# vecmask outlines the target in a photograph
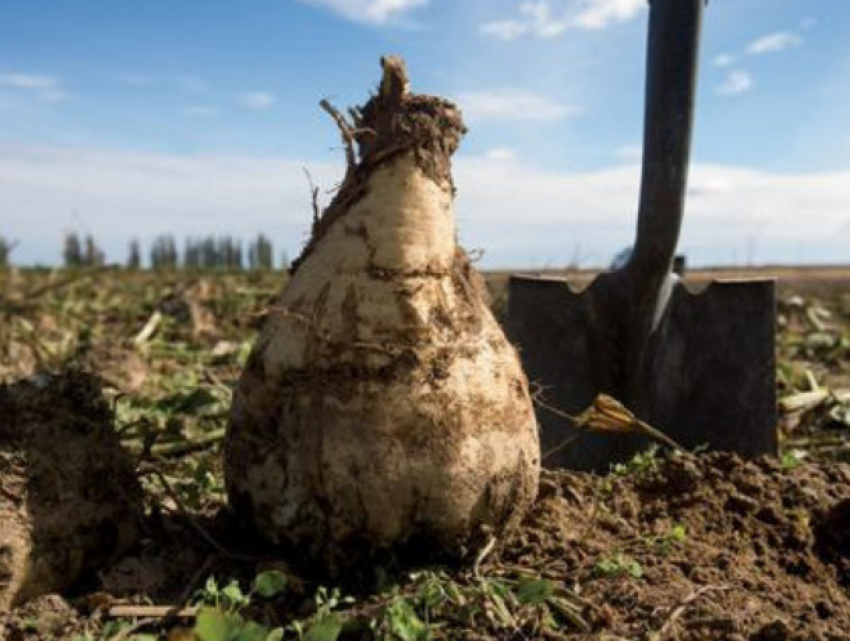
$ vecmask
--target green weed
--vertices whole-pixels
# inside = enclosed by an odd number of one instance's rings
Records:
[[[595,564],[593,568],[593,573],[595,577],[613,578],[625,576],[629,576],[635,579],[639,579],[643,577],[644,571],[643,566],[636,560],[622,553],[618,553],[612,556],[606,556],[599,559]]]

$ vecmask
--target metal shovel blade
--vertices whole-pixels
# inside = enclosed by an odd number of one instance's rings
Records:
[[[545,465],[604,470],[613,462],[627,459],[648,443],[638,436],[586,434],[563,446],[571,437],[570,421],[562,413],[576,414],[587,407],[599,392],[614,396],[635,414],[688,448],[702,445],[751,455],[774,452],[776,419],[774,377],[775,294],[773,281],[716,282],[700,294],[692,294],[670,273],[683,217],[697,79],[697,68],[703,0],[650,0],[642,177],[635,248],[626,266],[597,278],[586,290],[576,294],[565,281],[516,277],[509,280],[508,333],[518,345],[529,379],[540,384],[538,411]]]
[[[612,463],[626,461],[650,445],[645,436],[595,433],[576,429],[563,413],[575,415],[587,408],[598,393],[605,392],[625,402],[639,417],[664,432],[687,449],[704,446],[751,456],[776,453],[775,330],[775,284],[773,280],[716,281],[696,295],[680,284],[674,288],[665,313],[652,336],[636,388],[627,384],[622,342],[630,317],[611,295],[620,285],[606,274],[579,293],[565,279],[513,276],[509,282],[507,332],[518,347],[525,370],[538,396],[537,415],[541,431],[541,444],[545,466],[605,472]]]

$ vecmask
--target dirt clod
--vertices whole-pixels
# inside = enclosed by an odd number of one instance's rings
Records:
[[[111,413],[95,377],[77,371],[59,375],[38,375],[13,384],[0,386],[0,567],[0,610],[39,595],[69,588],[84,572],[92,570],[124,551],[136,541],[142,512],[142,495],[129,458],[120,445],[111,423]]]

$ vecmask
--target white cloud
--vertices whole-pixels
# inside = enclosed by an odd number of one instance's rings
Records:
[[[702,170],[692,177],[689,182],[688,189],[688,197],[691,198],[729,193],[735,186],[734,180],[720,171],[708,171]]]
[[[312,215],[309,192],[302,168],[308,167],[315,182],[323,189],[335,185],[342,175],[343,165],[294,160],[222,156],[194,156],[7,146],[0,149],[0,210],[4,212],[4,235],[21,240],[15,259],[29,262],[58,260],[63,230],[72,222],[71,211],[100,240],[111,259],[122,259],[131,234],[147,241],[161,232],[182,236],[232,233],[246,237],[264,231],[292,256],[297,254],[309,230]],[[491,155],[458,157],[454,170],[459,197],[456,209],[461,237],[467,248],[485,248],[485,265],[527,267],[565,264],[580,244],[584,263],[606,264],[616,251],[632,242],[639,187],[639,167],[618,166],[591,172],[547,171],[516,158],[510,160]],[[845,260],[850,237],[850,169],[806,174],[775,174],[741,167],[695,164],[692,169],[681,247],[693,264],[727,262],[736,251],[743,258],[748,238],[758,238],[759,260],[776,262]]]
[[[541,95],[515,88],[506,88],[494,90],[463,93],[457,96],[457,102],[468,122],[497,121],[543,121],[558,120],[578,114],[581,110],[574,106],[555,102]]]
[[[205,80],[197,76],[188,74],[164,75],[125,72],[113,76],[120,83],[136,89],[144,89],[148,88],[169,91],[178,90],[190,94],[201,94],[207,92],[211,85]]]
[[[3,234],[22,242],[14,256],[20,261],[43,262],[59,260],[62,232],[75,223],[83,225],[103,243],[110,260],[122,260],[130,237],[137,236],[145,242],[159,234],[172,233],[179,237],[231,233],[248,237],[264,230],[274,238],[278,249],[286,248],[290,256],[297,252],[311,225],[310,191],[302,169],[308,167],[316,184],[324,190],[333,187],[340,180],[341,168],[329,164],[232,156],[156,154],[24,146],[0,146],[0,209],[3,213]]]
[[[556,18],[548,2],[544,0],[530,1],[523,2],[520,6],[520,13],[523,17],[525,23],[530,31],[537,37],[543,39],[547,39],[558,36],[565,31],[568,25],[565,20]]]
[[[618,159],[623,162],[629,164],[639,163],[642,158],[642,146],[635,144],[621,146],[617,149],[615,154]]]
[[[581,0],[582,8],[574,18],[573,22],[578,27],[588,29],[603,29],[614,24],[628,21],[634,17],[647,6],[646,0]]]
[[[747,52],[752,55],[761,55],[769,53],[778,52],[789,48],[801,46],[803,40],[797,35],[791,32],[784,31],[769,34],[761,37],[750,43],[747,48]]]
[[[545,171],[524,163],[505,164],[481,158],[461,158],[455,165],[461,235],[469,246],[485,248],[489,264],[504,266],[558,266],[567,263],[579,245],[585,262],[605,265],[614,253],[633,241],[640,171],[636,165],[577,173]],[[775,262],[813,261],[822,262],[845,260],[850,236],[847,214],[850,209],[850,170],[807,174],[774,174],[741,167],[697,164],[692,167],[681,246],[695,264],[728,262],[734,254],[744,258],[747,238],[758,238],[760,260]],[[809,224],[816,211],[819,225]]]
[[[17,89],[46,90],[54,89],[58,87],[58,80],[49,76],[35,75],[16,73],[4,74],[0,76],[0,86]]]
[[[508,41],[517,39],[523,36],[529,36],[540,39],[549,39],[560,35],[569,29],[599,30],[632,19],[645,7],[645,0],[572,0],[555,10],[550,0],[526,0],[519,5],[518,10],[519,14],[518,18],[492,21],[482,25],[480,29],[481,33]]]
[[[327,9],[351,21],[376,25],[382,25],[390,23],[404,16],[416,8],[427,6],[430,0],[301,0],[299,1]]]
[[[494,148],[487,151],[484,155],[485,159],[496,162],[514,162],[517,158],[517,154],[513,149],[501,147],[503,148]]]
[[[265,92],[246,92],[239,95],[239,102],[244,108],[257,111],[262,111],[270,109],[274,104],[276,100],[272,94]]]
[[[753,85],[753,80],[751,76],[748,72],[741,70],[734,70],[729,72],[724,82],[716,87],[716,92],[723,95],[736,95],[744,93],[750,90]]]
[[[712,64],[717,67],[722,68],[729,67],[734,63],[736,59],[734,55],[726,53],[721,53],[712,58]]]
[[[524,22],[513,20],[501,20],[487,23],[481,26],[480,30],[482,34],[508,41],[515,40],[529,32],[529,26]]]
[[[59,80],[51,76],[37,75],[18,73],[9,73],[5,74],[0,74],[0,88],[6,88],[28,93],[35,96],[48,103],[57,103],[66,100],[67,96],[66,92],[62,90]]]

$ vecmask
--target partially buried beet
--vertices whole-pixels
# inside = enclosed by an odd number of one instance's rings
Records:
[[[450,158],[465,131],[460,111],[448,100],[411,93],[403,60],[386,56],[379,92],[352,114],[352,124],[325,103],[350,143],[348,172],[333,201],[314,222],[312,236],[265,323],[236,389],[225,448],[225,475],[231,504],[265,536],[336,574],[384,554],[402,558],[470,558],[490,539],[517,525],[536,496],[540,457],[538,434],[526,378],[515,351],[490,312],[484,285],[456,240]]]

